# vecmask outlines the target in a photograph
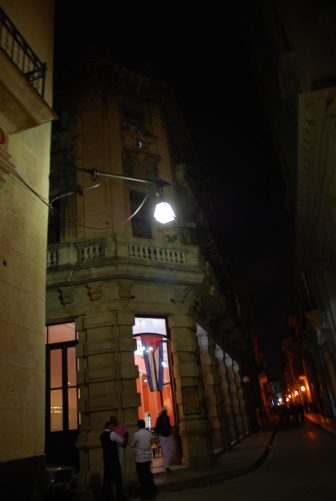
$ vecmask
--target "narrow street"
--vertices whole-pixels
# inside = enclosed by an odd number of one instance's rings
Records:
[[[158,498],[167,501],[191,500],[195,501],[207,499],[214,501],[218,500],[233,501],[302,501],[314,501],[318,500],[329,501],[335,501],[336,477],[335,454],[336,439],[310,423],[305,423],[302,426],[279,430],[274,441],[272,450],[265,462],[260,468],[246,475],[214,485],[202,488],[184,490],[176,493],[160,493]]]

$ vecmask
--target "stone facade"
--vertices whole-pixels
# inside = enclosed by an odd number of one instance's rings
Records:
[[[306,5],[285,1],[275,1],[272,5],[262,0],[258,4],[258,26],[250,24],[250,46],[275,145],[285,178],[287,191],[287,205],[295,222],[295,297],[292,307],[297,323],[294,334],[301,345],[300,350],[303,360],[302,380],[308,380],[313,389],[321,386],[322,391],[314,392],[313,399],[319,411],[336,416],[336,392],[334,372],[336,364],[335,352],[336,344],[336,326],[334,293],[335,283],[335,238],[335,127],[336,67],[334,55],[336,46],[335,34],[336,14],[335,3],[313,1]],[[317,320],[310,322],[313,311]]]
[[[48,207],[48,180],[50,157],[51,120],[56,118],[50,107],[52,99],[53,13],[51,1],[30,0],[26,2],[4,0],[1,4],[0,99],[0,214],[1,224],[0,247],[0,294],[1,298],[0,315],[1,354],[0,358],[1,404],[0,461],[1,478],[10,482],[11,498],[41,499],[44,482],[45,364],[44,352],[46,259]],[[49,70],[44,73],[42,62],[47,63]],[[30,44],[32,51],[27,55],[25,51]],[[1,489],[6,497],[6,486]],[[19,489],[24,485],[24,495]],[[30,16],[34,11],[34,23]],[[23,38],[15,38],[18,32]],[[37,60],[31,59],[34,52]],[[21,66],[25,57],[25,67]],[[28,45],[22,44],[24,39]],[[19,486],[16,478],[20,478]]]
[[[59,241],[48,246],[47,315],[49,325],[75,320],[78,333],[77,356],[79,360],[78,383],[80,390],[79,409],[82,421],[77,446],[80,452],[80,478],[84,486],[102,468],[99,438],[103,424],[112,413],[128,425],[131,434],[135,429],[140,402],[136,387],[138,370],[134,363],[135,342],[132,333],[135,316],[165,317],[168,328],[168,344],[174,403],[174,413],[182,463],[199,466],[213,461],[216,453],[230,449],[229,425],[236,429],[235,442],[249,431],[238,374],[239,357],[248,357],[248,342],[236,327],[237,319],[231,305],[222,294],[219,280],[198,246],[186,238],[184,221],[202,221],[202,214],[191,192],[185,165],[175,161],[176,152],[184,143],[181,131],[188,137],[177,118],[169,88],[140,75],[110,67],[100,74],[110,77],[79,87],[66,102],[59,100],[60,116],[71,108],[71,131],[59,137],[56,132],[51,192],[61,200]],[[79,196],[59,196],[57,190],[72,191],[61,185],[65,178],[71,179],[70,170],[81,166],[127,176],[150,179],[161,178],[172,184],[165,191],[165,196],[173,201],[178,215],[178,224],[165,228],[150,221],[151,238],[133,234],[139,230],[132,225],[130,199],[131,190],[147,192],[132,180],[124,181],[101,178],[101,186]],[[224,360],[216,355],[220,346],[227,352],[233,351],[237,360],[236,365],[226,370]],[[59,153],[61,143],[68,145],[68,157],[73,163],[65,174],[58,176],[57,169],[66,168],[66,162]],[[133,452],[126,450],[126,474],[128,481],[134,477]],[[88,175],[77,171],[74,182],[85,187],[90,185]],[[231,370],[232,384],[226,395],[222,389],[226,383],[226,371]],[[228,406],[231,410],[231,425],[224,411]],[[187,202],[188,215],[181,209]],[[152,193],[147,190],[150,205]],[[179,132],[176,139],[171,129]]]

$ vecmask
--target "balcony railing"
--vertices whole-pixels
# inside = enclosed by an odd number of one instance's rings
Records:
[[[153,242],[144,239],[130,240],[119,237],[115,238],[97,239],[64,243],[49,246],[47,257],[47,268],[50,270],[61,267],[71,267],[75,265],[79,267],[106,265],[109,260],[120,259],[135,263],[158,266],[167,265],[171,265],[180,267],[192,267],[198,264],[200,258],[197,247],[191,246],[171,246],[159,245]]]
[[[47,68],[46,64],[41,62],[40,60],[9,18],[0,6],[0,48],[10,59],[28,80],[41,97],[44,97],[45,73]]]

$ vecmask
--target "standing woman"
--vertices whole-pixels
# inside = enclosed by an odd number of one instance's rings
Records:
[[[155,433],[159,436],[160,442],[164,463],[165,470],[169,473],[171,473],[170,467],[175,448],[174,439],[171,426],[170,419],[167,413],[167,409],[163,406],[161,410],[160,414],[157,419],[155,427]]]

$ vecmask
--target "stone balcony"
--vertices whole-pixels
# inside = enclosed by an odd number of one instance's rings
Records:
[[[64,281],[71,271],[72,281],[93,280],[105,279],[109,276],[114,277],[124,277],[159,278],[164,276],[169,279],[174,280],[182,273],[187,281],[199,281],[205,265],[197,246],[174,246],[167,244],[159,244],[152,240],[136,238],[129,238],[118,236],[101,238],[56,244],[48,246],[47,259],[48,283],[51,286]],[[197,279],[194,274],[198,275]]]

